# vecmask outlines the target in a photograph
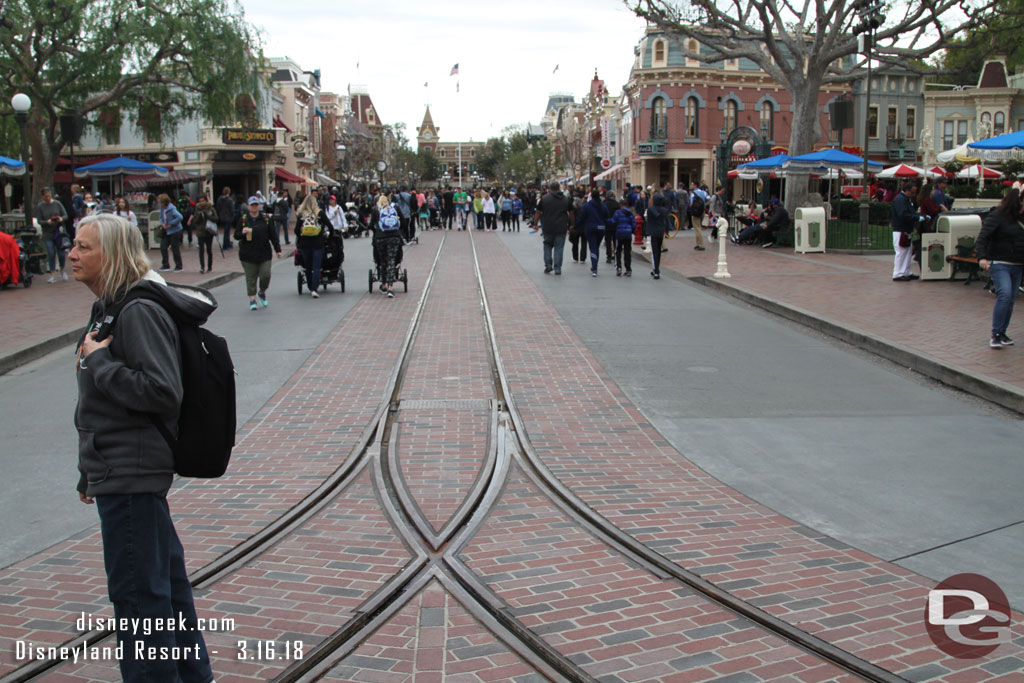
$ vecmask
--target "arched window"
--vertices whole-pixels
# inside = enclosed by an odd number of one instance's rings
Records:
[[[994,116],[994,122],[993,135],[1001,135],[1005,133],[1005,116],[1004,112],[996,112]]]
[[[686,102],[686,138],[699,138],[698,115],[698,101],[696,97],[690,96]]]
[[[761,104],[760,119],[760,130],[762,137],[768,140],[774,140],[774,107],[770,101],[766,101]]]
[[[662,40],[657,40],[654,44],[654,60],[655,64],[660,64],[665,62],[665,42]]]
[[[687,44],[687,51],[695,55],[699,54],[699,46],[697,40],[690,40]],[[699,64],[699,60],[695,57],[691,56],[686,56],[686,66],[695,66]]]
[[[651,138],[663,138],[667,137],[666,114],[666,105],[664,97],[656,97],[652,104],[651,133]]]
[[[727,134],[737,127],[737,102],[731,99],[726,102],[725,109],[725,116],[723,124]]]

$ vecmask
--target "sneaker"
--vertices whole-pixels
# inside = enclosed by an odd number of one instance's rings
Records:
[[[653,278],[657,280],[660,279],[660,273],[654,273],[653,276]]]
[[[61,271],[61,280],[63,281],[67,281],[68,279],[67,273],[63,271]]]
[[[701,246],[696,246],[695,245],[694,250],[701,251],[705,251],[705,247]]]
[[[393,292],[389,290],[387,293],[387,297],[390,298],[394,298],[394,296]]]
[[[315,290],[311,290],[311,297],[315,299],[319,298],[319,295],[317,291]]]
[[[553,270],[553,268],[549,267],[545,267],[544,269],[544,273],[547,274],[552,272]]]
[[[990,339],[989,346],[992,348],[1002,348],[1003,344],[1001,342],[1001,335],[995,333]]]
[[[611,257],[607,257],[606,259],[606,263],[609,264],[613,263],[613,259]]]
[[[621,278],[622,272],[621,268],[617,268],[616,271],[616,276]]]
[[[557,269],[554,271],[554,275],[561,275],[561,271]]]
[[[46,281],[49,283],[55,283],[58,281],[57,280],[55,275],[51,275],[51,277]]]
[[[269,306],[269,303],[267,299],[265,294],[262,294],[258,296],[259,303],[265,308]]]
[[[249,306],[249,310],[254,311],[258,309],[258,307],[257,303],[255,300],[251,300]]]
[[[1008,337],[1005,333],[999,335],[1000,339],[1000,344],[1003,346],[1010,346],[1014,345],[1013,340]]]
[[[771,247],[775,244],[774,241],[769,241],[762,244],[762,248],[767,248]]]
[[[167,267],[162,267],[158,269],[158,272],[167,272],[171,270],[169,266]]]
[[[915,274],[910,274],[906,277],[911,280],[915,280],[920,279],[920,276]]]
[[[735,235],[733,235],[729,237],[733,244],[739,244],[739,240],[738,239]]]
[[[624,275],[626,276],[624,277],[631,277],[631,270],[627,270]]]
[[[597,277],[597,275],[598,275],[596,270],[593,270],[591,271],[592,277]]]
[[[172,271],[175,273],[182,273],[184,269],[180,268],[176,268]]]
[[[205,274],[205,272],[206,272],[204,267],[201,267],[200,270],[200,274]]]

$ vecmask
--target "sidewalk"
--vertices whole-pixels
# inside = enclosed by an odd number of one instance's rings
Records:
[[[47,283],[48,274],[36,275],[30,288],[10,287],[0,291],[0,309],[4,323],[0,329],[0,375],[76,341],[87,319],[91,305],[95,298],[87,288],[71,279],[69,262],[66,268],[68,278],[67,282]],[[200,274],[198,247],[188,247],[186,241],[181,250],[184,273],[161,272],[169,282],[206,287],[214,287],[241,276],[243,272],[235,249],[225,251],[222,256],[215,243],[213,247],[214,264],[212,273]],[[159,249],[150,249],[149,253],[153,267],[158,269],[161,265]],[[283,245],[285,254],[291,254],[289,245]]]
[[[988,347],[994,294],[984,291],[982,282],[964,286],[963,281],[892,281],[892,255],[797,254],[791,248],[727,245],[728,279],[716,279],[719,244],[709,243],[705,252],[693,251],[693,232],[680,232],[676,238],[664,241],[669,251],[662,254],[661,269],[664,276],[672,272],[896,362],[931,378],[1024,414],[1024,344],[996,350]],[[1019,315],[1011,321],[1010,336],[1024,328]],[[648,262],[651,256],[635,248],[636,254]]]

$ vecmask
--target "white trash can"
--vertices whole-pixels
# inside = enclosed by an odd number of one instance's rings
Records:
[[[795,209],[794,232],[794,251],[800,253],[824,253],[826,241],[826,213],[823,207],[799,207]]]

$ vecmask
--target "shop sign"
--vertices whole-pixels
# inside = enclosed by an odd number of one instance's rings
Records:
[[[256,153],[248,152],[241,155],[244,160],[250,161],[255,160],[257,157]]]
[[[224,128],[222,131],[222,139],[225,145],[268,145],[272,146],[276,144],[277,136],[276,130],[272,129],[254,129],[232,128]]]
[[[245,161],[249,162],[254,161],[263,161],[266,157],[266,153],[261,151],[257,152],[249,152],[230,150],[223,150],[215,152],[213,161],[224,162],[229,161],[238,162]]]
[[[666,143],[641,143],[637,145],[637,153],[642,156],[651,155],[660,155],[665,154],[666,148]]]

